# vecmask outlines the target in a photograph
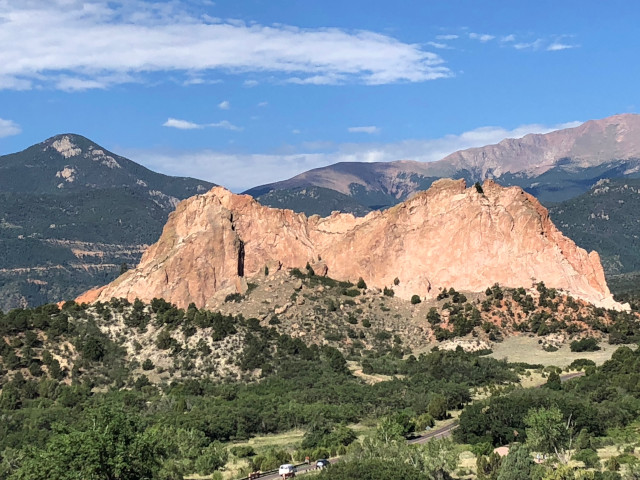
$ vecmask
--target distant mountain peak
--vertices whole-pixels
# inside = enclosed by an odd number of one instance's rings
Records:
[[[74,143],[72,136],[68,135],[62,135],[54,137],[45,142],[46,149],[51,149],[55,150],[63,156],[63,157],[68,158],[77,156],[82,153],[82,149],[78,147],[76,143]]]
[[[565,200],[582,193],[602,177],[640,176],[640,115],[624,113],[543,134],[529,134],[519,138],[507,138],[495,144],[459,150],[435,162],[421,162],[402,160],[390,162],[368,163],[361,162],[339,163],[308,171],[286,180],[253,188],[245,192],[258,197],[268,192],[293,190],[302,187],[314,186],[334,190],[351,198],[365,208],[375,209],[392,205],[408,198],[416,192],[428,188],[435,179],[446,177],[462,178],[471,183],[494,179],[504,185],[519,185],[545,202]],[[306,212],[313,212],[312,206],[307,201]]]

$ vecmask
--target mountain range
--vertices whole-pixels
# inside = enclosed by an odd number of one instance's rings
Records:
[[[130,160],[112,153],[80,135],[62,134],[20,152],[0,157],[0,310],[44,303],[73,297],[91,285],[106,283],[118,275],[123,264],[136,265],[147,245],[156,241],[169,214],[180,200],[209,190],[213,183],[187,178],[171,177],[153,172]]]
[[[637,220],[637,192],[640,188],[640,115],[624,114],[587,122],[574,128],[504,140],[498,144],[456,152],[437,162],[426,163],[404,160],[386,163],[341,163],[309,171],[287,180],[247,190],[263,205],[326,216],[337,210],[361,216],[405,201],[443,177],[464,179],[468,185],[490,179],[504,186],[516,185],[535,196],[549,208],[551,220],[581,247],[599,252],[607,277],[640,270],[640,224]],[[107,284],[119,275],[123,264],[137,265],[146,247],[158,239],[169,214],[182,199],[209,191],[215,184],[196,179],[171,177],[153,172],[78,135],[64,133],[17,153],[0,157],[0,310],[72,298],[89,287]]]
[[[544,134],[530,134],[518,139],[505,139],[497,144],[455,152],[438,161],[428,163],[405,160],[391,162],[357,163],[340,163],[308,171],[287,180],[251,188],[245,192],[272,206],[293,208],[300,204],[301,189],[316,187],[332,190],[352,199],[345,209],[351,209],[353,201],[361,208],[375,209],[388,207],[405,200],[418,191],[425,190],[438,178],[463,178],[470,184],[492,179],[505,186],[520,186],[546,204],[567,200],[587,191],[594,183],[603,178],[640,177],[640,115],[622,114],[599,120],[588,121],[577,127],[559,130]],[[320,213],[304,202],[306,214]],[[288,197],[292,199],[288,201],[276,199]],[[294,197],[290,191],[299,192]]]

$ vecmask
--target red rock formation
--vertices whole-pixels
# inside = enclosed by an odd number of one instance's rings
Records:
[[[158,242],[147,250],[137,268],[127,272],[110,284],[81,296],[78,301],[108,300],[113,297],[141,298],[144,302],[160,296],[184,308],[193,301],[198,307],[214,305],[217,292],[229,293],[243,290],[247,278],[263,272],[265,267],[299,268],[322,261],[332,278],[355,281],[361,276],[369,286],[394,288],[397,296],[409,299],[412,295],[435,296],[443,286],[465,291],[481,291],[496,283],[509,287],[529,286],[538,281],[598,305],[616,307],[605,281],[603,270],[597,252],[588,253],[562,234],[550,221],[547,210],[533,197],[517,187],[503,188],[491,181],[484,182],[482,193],[474,187],[466,188],[464,181],[443,179],[435,182],[431,188],[388,210],[357,218],[349,214],[336,214],[323,218],[262,206],[249,196],[233,194],[220,187],[181,202],[171,215]],[[392,286],[396,277],[400,284]]]

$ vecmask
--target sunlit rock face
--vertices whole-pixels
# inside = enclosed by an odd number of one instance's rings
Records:
[[[435,296],[443,286],[465,291],[482,291],[496,283],[509,287],[529,286],[539,281],[597,305],[616,308],[606,283],[598,254],[579,248],[553,225],[545,208],[533,197],[518,187],[504,188],[489,180],[480,187],[467,188],[463,180],[444,179],[435,182],[431,188],[392,208],[357,218],[349,214],[336,214],[323,218],[262,206],[247,195],[235,195],[220,187],[181,202],[170,216],[159,240],[146,251],[139,265],[105,287],[87,292],[78,301],[106,301],[113,297],[139,298],[145,302],[159,296],[183,308],[193,302],[198,307],[214,306],[225,293],[244,292],[246,279],[270,269],[304,267],[309,263],[316,271],[340,280],[357,281],[361,276],[370,287],[391,287],[400,298]]]

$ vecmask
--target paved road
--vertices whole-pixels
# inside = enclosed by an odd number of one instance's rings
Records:
[[[585,375],[585,371],[578,371],[580,372],[568,373],[570,374],[561,375],[560,378],[561,382],[565,382],[574,378],[580,377]]]
[[[424,435],[407,440],[407,443],[412,444],[424,444],[431,440],[449,437],[458,426],[457,420],[449,424],[428,432]],[[585,371],[580,371],[561,375],[560,378],[561,382],[565,382],[572,379],[585,375]],[[300,465],[298,468],[298,474],[303,474],[311,470],[315,469],[315,462],[310,465]],[[280,478],[277,473],[269,475],[258,477],[262,480],[274,480]],[[328,460],[332,463],[335,463],[339,461],[340,457],[335,457]],[[539,388],[544,385],[540,385],[535,388]]]
[[[431,431],[421,436],[417,437],[408,440],[407,443],[412,444],[423,444],[431,440],[449,437],[452,433],[458,426],[457,421]]]

